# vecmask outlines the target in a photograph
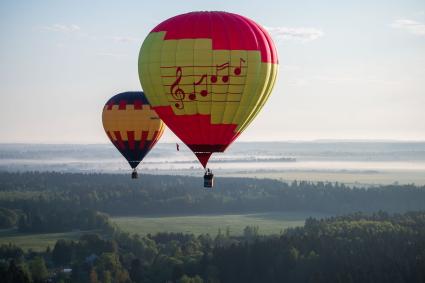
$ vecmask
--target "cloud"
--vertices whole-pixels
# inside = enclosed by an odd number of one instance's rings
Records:
[[[136,42],[139,43],[143,41],[139,38],[134,37],[118,36],[114,36],[116,37],[111,37],[112,40],[116,42],[123,43],[132,43]]]
[[[391,25],[394,28],[396,28],[404,30],[412,34],[421,36],[425,36],[425,24],[423,23],[412,20],[406,19],[399,19],[394,21]]]
[[[340,76],[342,75],[326,76],[321,75],[319,76],[315,76],[313,79],[327,83],[332,84],[348,84],[353,83],[357,84],[359,83],[376,84],[397,85],[401,82],[394,80],[386,79],[382,78],[378,78],[373,76]]]
[[[296,79],[290,79],[288,82],[289,85],[302,87],[305,86],[309,85],[309,80],[302,78],[298,78]]]
[[[287,71],[295,71],[302,70],[302,67],[297,65],[284,65],[280,66],[281,69]]]
[[[300,27],[295,28],[289,27],[265,27],[271,33],[273,37],[279,40],[292,40],[305,42],[312,41],[324,36],[324,32],[321,29]]]
[[[124,57],[128,56],[125,54],[120,53],[104,52],[99,52],[95,55],[107,57],[118,58],[118,59]]]
[[[78,25],[74,24],[69,25],[59,24],[52,24],[54,25],[47,26],[43,26],[41,29],[49,31],[58,32],[70,33],[75,32],[79,32],[81,29]]]

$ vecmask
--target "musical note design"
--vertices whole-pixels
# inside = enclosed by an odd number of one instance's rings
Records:
[[[245,63],[246,61],[242,58],[240,58],[239,65],[239,67],[236,67],[234,70],[234,74],[238,76],[241,74],[242,66],[242,62]]]
[[[184,107],[183,101],[185,97],[185,93],[183,89],[180,88],[179,84],[181,80],[182,76],[182,68],[180,67],[179,66],[176,70],[176,79],[172,85],[170,87],[170,91],[174,99],[178,101],[178,102],[175,103],[175,107],[179,109],[183,109]]]
[[[218,74],[220,71],[227,70],[227,75],[222,76],[222,82],[227,83],[229,79],[229,66],[230,66],[229,62],[227,62],[225,63],[220,65],[216,65],[215,75],[212,75],[211,77],[211,81],[212,83],[216,83],[217,81]]]
[[[242,68],[246,68],[246,62],[243,58],[239,58],[239,64],[235,66],[230,65],[230,61],[224,63],[213,67],[214,73],[212,74],[205,73],[201,74],[187,74],[183,75],[183,68],[190,68],[193,66],[164,66],[160,68],[176,68],[175,77],[175,81],[170,85],[170,92],[175,101],[175,107],[178,109],[183,109],[186,96],[186,91],[182,88],[192,86],[194,91],[190,92],[186,89],[188,93],[187,98],[191,101],[195,101],[199,93],[203,98],[214,93],[209,91],[208,89],[210,85],[223,85],[242,86],[242,84],[237,82],[231,83],[231,77],[247,76],[242,74]],[[182,83],[182,77],[187,77],[195,79],[192,83]],[[213,66],[195,66],[199,68],[209,68]],[[233,90],[233,94],[242,94],[242,89],[240,93]],[[163,76],[163,78],[174,78],[174,76]],[[220,77],[222,82],[218,83],[219,77]],[[229,74],[232,69],[232,76]],[[200,88],[200,92],[196,90]]]
[[[208,75],[204,73],[198,81],[193,83],[193,92],[189,95],[189,99],[194,100],[196,99],[196,86],[199,85],[201,85],[205,80],[204,90],[203,88],[200,92],[201,96],[205,97],[206,96],[208,95]]]

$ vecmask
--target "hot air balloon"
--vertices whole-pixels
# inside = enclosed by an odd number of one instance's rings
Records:
[[[136,168],[139,164],[160,138],[164,130],[164,125],[156,113],[151,107],[143,92],[124,92],[114,96],[108,100],[103,109],[102,116],[103,127],[107,135],[113,144],[126,159],[133,170],[132,175],[133,179],[137,178],[137,173]]]
[[[250,19],[236,14],[224,12],[192,12],[173,17],[159,24],[148,35],[141,46],[138,65],[140,82],[152,107],[163,121],[195,154],[205,169],[212,153],[224,151],[242,132],[252,121],[266,102],[274,85],[278,69],[277,52],[271,38],[265,29]],[[212,172],[206,169],[205,180],[206,187],[212,186]]]

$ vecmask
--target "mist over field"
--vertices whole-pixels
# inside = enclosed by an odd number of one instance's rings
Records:
[[[342,182],[347,184],[364,185],[373,185],[399,183],[404,184],[425,184],[425,142],[383,142],[363,141],[359,142],[339,141],[317,141],[313,142],[242,142],[234,144],[224,153],[214,154],[210,163],[210,167],[217,176],[229,176],[271,178],[287,181],[297,180]],[[71,144],[42,145],[38,144],[0,144],[0,171],[46,171],[69,172],[129,173],[128,165],[112,145],[106,144],[75,145]],[[203,169],[193,154],[184,144],[180,144],[180,151],[177,152],[175,143],[159,143],[143,161],[139,167],[140,172],[148,174],[161,174],[201,176]]]

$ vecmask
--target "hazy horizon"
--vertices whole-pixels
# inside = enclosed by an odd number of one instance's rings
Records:
[[[236,141],[231,145],[241,143],[425,143],[425,139],[421,140],[393,139],[330,139],[325,138],[321,139],[315,139],[295,140],[297,139],[289,140],[259,140],[261,141],[249,140]],[[70,143],[62,142],[4,142],[0,142],[0,145],[110,145],[110,141],[106,140],[105,142],[68,142]],[[160,140],[158,144],[176,144],[184,143],[179,140],[173,141],[164,141]]]
[[[328,141],[302,142],[239,142],[230,146],[225,153],[219,153],[213,154],[208,167],[213,170],[218,177],[228,176],[233,177],[268,178],[290,181],[294,180],[321,181],[337,181],[342,183],[358,185],[373,185],[398,183],[403,184],[414,183],[420,185],[425,184],[425,142],[378,142]],[[48,172],[53,171],[57,172],[114,173],[129,174],[130,168],[125,160],[112,144],[104,143],[102,144],[0,144],[0,171],[17,172],[29,171]],[[192,152],[185,145],[180,143],[180,151],[176,151],[176,146],[172,143],[158,143],[143,160],[138,167],[139,173],[152,174],[201,176],[204,170]]]

